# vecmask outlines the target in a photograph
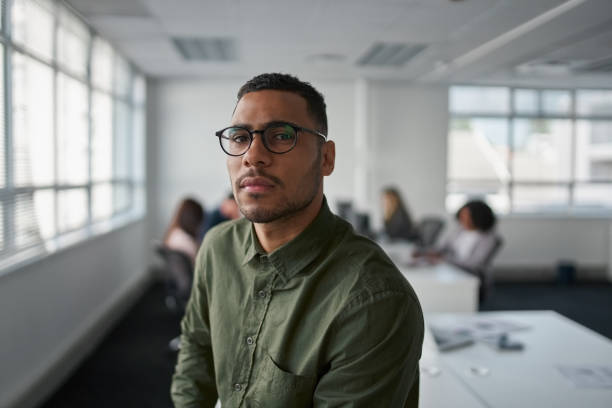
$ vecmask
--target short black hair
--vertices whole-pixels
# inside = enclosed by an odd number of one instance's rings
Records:
[[[474,227],[478,230],[485,232],[489,231],[496,225],[496,217],[491,208],[482,200],[471,200],[462,206],[456,213],[456,217],[459,218],[459,214],[464,208],[468,208]]]
[[[256,76],[246,82],[239,90],[237,95],[238,101],[246,94],[262,90],[274,90],[285,91],[295,93],[304,98],[307,104],[307,110],[314,120],[320,132],[327,135],[328,127],[326,111],[326,106],[323,95],[313,87],[310,83],[301,81],[296,77],[288,74],[276,73],[265,73]]]

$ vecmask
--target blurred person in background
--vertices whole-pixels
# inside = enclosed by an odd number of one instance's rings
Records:
[[[234,197],[233,192],[229,192],[224,198],[220,205],[207,216],[202,229],[201,240],[207,232],[213,227],[223,222],[239,218],[241,216],[239,208]]]
[[[205,218],[203,207],[197,200],[190,198],[186,198],[181,201],[165,234],[163,241],[163,245],[168,249],[181,252],[188,256],[193,264],[200,244],[200,239],[199,235]]]
[[[485,267],[489,257],[497,244],[497,236],[495,232],[496,217],[491,208],[484,202],[480,200],[472,200],[463,205],[456,213],[456,218],[458,222],[458,228],[451,232],[437,249],[417,255],[423,255],[433,262],[442,260],[457,266],[469,272],[476,274]]]
[[[418,237],[418,232],[415,227],[409,212],[398,190],[392,187],[388,187],[383,190],[382,197],[384,228],[383,232],[386,237],[392,240],[400,240],[415,241]]]

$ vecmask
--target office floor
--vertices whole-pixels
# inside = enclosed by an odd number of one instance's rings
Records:
[[[585,283],[566,285],[551,283],[506,283],[496,285],[493,295],[479,306],[481,311],[507,310],[553,310],[607,337],[612,339],[612,319],[610,315],[612,308],[612,283]]]
[[[167,342],[178,333],[180,317],[164,307],[164,290],[162,285],[154,284],[103,341],[99,347],[45,404],[42,408],[99,407],[168,408],[172,406],[169,396],[169,386],[176,355],[167,349]],[[612,284],[604,283],[577,284],[569,286],[545,283],[514,283],[497,285],[493,296],[481,306],[481,310],[554,310],[612,339],[612,321],[609,314],[612,309]]]
[[[42,407],[47,408],[58,408],[85,407],[90,408],[127,407],[168,408],[172,407],[169,392],[170,378],[174,368],[176,353],[171,352],[167,347],[169,340],[179,334],[180,316],[167,309],[164,303],[164,285],[154,283],[143,296],[108,335],[93,354],[87,359],[67,381]]]

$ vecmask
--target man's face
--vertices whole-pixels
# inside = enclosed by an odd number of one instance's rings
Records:
[[[322,177],[331,173],[333,166],[333,157],[330,164],[329,146],[321,146],[320,137],[307,132],[299,131],[296,145],[293,150],[283,154],[276,154],[269,151],[263,145],[260,132],[256,134],[249,150],[242,156],[234,157],[228,156],[227,165],[234,194],[240,210],[248,220],[258,223],[265,223],[293,216],[308,207],[318,195],[322,195]],[[232,118],[232,125],[244,127],[253,130],[263,130],[270,122],[286,122],[316,130],[316,125],[307,110],[307,103],[301,96],[290,92],[271,90],[263,90],[245,94],[238,103]]]

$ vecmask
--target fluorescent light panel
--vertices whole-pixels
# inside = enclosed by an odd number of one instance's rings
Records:
[[[175,46],[184,59],[188,61],[222,62],[233,61],[237,60],[236,44],[234,39],[225,37],[213,38],[174,37],[172,41]]]
[[[360,66],[398,67],[402,66],[426,48],[425,44],[395,43],[390,43],[376,42],[357,60],[356,64]]]

